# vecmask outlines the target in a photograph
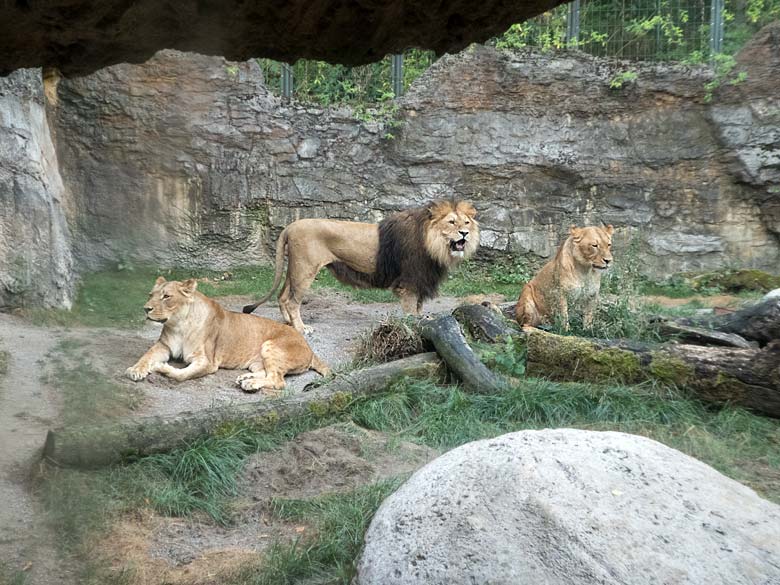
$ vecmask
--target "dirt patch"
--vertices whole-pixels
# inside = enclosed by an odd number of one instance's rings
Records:
[[[398,440],[389,435],[363,429],[352,424],[339,424],[301,434],[277,450],[256,454],[249,459],[239,482],[239,495],[234,506],[234,518],[230,526],[221,526],[202,518],[181,519],[160,517],[148,512],[119,522],[101,547],[116,569],[133,569],[134,583],[209,583],[200,579],[207,573],[215,576],[228,569],[235,570],[238,564],[257,563],[265,550],[275,542],[290,540],[310,534],[310,526],[282,521],[271,512],[274,498],[305,499],[352,490],[382,479],[411,473],[439,454],[430,448]]]

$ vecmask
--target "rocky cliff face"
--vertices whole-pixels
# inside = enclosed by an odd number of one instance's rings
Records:
[[[43,84],[40,70],[21,70],[0,80],[0,307],[25,304],[41,306],[70,306],[75,285],[68,228],[64,211],[64,191],[47,119]]]
[[[237,264],[267,262],[278,232],[295,217],[324,217],[374,221],[392,211],[440,196],[456,195],[473,199],[481,214],[484,254],[509,253],[542,260],[550,256],[570,223],[612,223],[618,228],[617,259],[631,237],[639,243],[639,262],[646,273],[660,278],[678,270],[713,268],[733,264],[776,270],[780,257],[778,170],[780,123],[776,74],[780,67],[777,24],[764,30],[738,59],[748,79],[735,85],[723,83],[708,103],[704,86],[713,76],[706,68],[605,61],[579,54],[504,53],[480,46],[440,60],[401,101],[391,121],[359,121],[349,109],[327,109],[283,103],[265,88],[261,70],[254,64],[165,51],[144,65],[121,65],[52,86],[49,109],[65,191],[73,254],[79,269],[93,269],[118,261],[225,268]],[[638,75],[618,88],[609,87],[626,70]]]

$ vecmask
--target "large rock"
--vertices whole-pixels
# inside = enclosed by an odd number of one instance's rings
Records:
[[[524,431],[468,444],[445,454],[418,471],[380,507],[367,532],[357,578],[357,585],[453,585],[471,583],[518,585],[672,584],[687,585],[776,585],[780,579],[780,507],[758,497],[751,489],[723,476],[705,464],[651,440],[628,434],[569,430]]]
[[[523,21],[559,5],[562,0],[486,0],[476,3],[466,0],[431,2],[427,0],[365,0],[349,2],[338,0],[102,0],[98,2],[83,0],[57,0],[42,2],[18,0],[0,4],[0,76],[20,67],[57,66],[67,75],[81,75],[111,64],[143,62],[160,49],[176,49],[243,60],[255,57],[267,57],[290,62],[308,58],[351,64],[373,62],[387,54],[413,47],[432,49],[440,53],[457,51],[473,42],[481,42],[506,30],[513,23]]]
[[[40,70],[22,70],[0,80],[0,307],[26,305],[70,307],[75,285],[75,279],[72,269],[71,244],[64,209],[64,189],[45,109],[44,86]]]

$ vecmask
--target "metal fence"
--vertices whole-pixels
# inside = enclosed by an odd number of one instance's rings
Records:
[[[576,48],[594,55],[641,60],[705,60],[709,55],[720,53],[723,47],[724,15],[723,0],[598,0],[584,1],[577,0],[517,26],[495,41],[500,46],[529,46],[543,48]]]
[[[733,54],[766,22],[780,17],[780,0],[575,0],[528,21],[513,25],[503,34],[488,42],[500,48],[534,47],[543,50],[575,48],[597,56],[639,60],[705,62],[723,53]],[[281,86],[282,95],[289,98],[295,93],[300,97],[318,100],[325,105],[336,102],[375,103],[401,95],[406,87],[434,61],[432,52],[412,50],[403,55],[392,55],[377,63],[353,68],[314,62],[298,62],[293,67],[266,62],[264,67],[269,84]]]

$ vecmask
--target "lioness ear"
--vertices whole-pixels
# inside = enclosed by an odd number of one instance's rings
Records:
[[[614,232],[614,229],[612,224],[609,224],[604,227],[604,228],[607,233],[611,236]]]
[[[186,295],[190,295],[196,291],[197,287],[197,281],[192,278],[189,279],[181,283],[180,288],[181,292]]]
[[[581,239],[582,235],[582,229],[577,227],[574,223],[570,227],[569,231],[571,236],[576,240],[577,240]]]
[[[159,276],[156,280],[155,282],[155,286],[158,286],[166,282],[166,280],[163,276]]]

